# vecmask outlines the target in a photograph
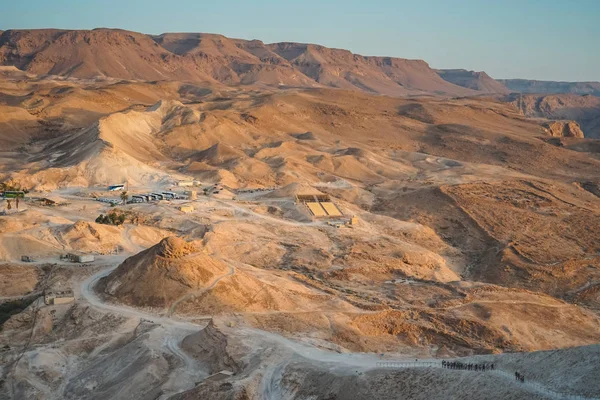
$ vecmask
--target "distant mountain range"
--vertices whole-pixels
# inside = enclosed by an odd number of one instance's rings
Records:
[[[589,95],[600,96],[600,82],[567,82],[545,81],[518,79],[499,79],[498,81],[513,92],[547,94],[551,93],[554,94],[564,93],[584,95]]]
[[[0,31],[0,65],[11,66],[36,74],[47,74],[81,78],[105,77],[129,80],[170,80],[218,83],[228,85],[259,85],[297,87],[332,87],[395,96],[427,95],[470,96],[485,94],[507,94],[511,92],[542,93],[571,93],[600,95],[600,83],[572,83],[517,80],[495,80],[485,73],[463,70],[433,70],[425,61],[388,57],[370,57],[354,54],[346,50],[329,48],[318,45],[286,42],[266,44],[258,40],[231,39],[221,35],[198,33],[167,33],[156,36],[116,29],[71,30],[43,29],[39,30],[14,30]]]

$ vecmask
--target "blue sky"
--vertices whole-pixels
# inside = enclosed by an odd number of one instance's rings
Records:
[[[182,32],[208,32],[246,39],[259,39],[265,42],[288,41],[317,43],[332,47],[345,48],[364,55],[380,55],[424,59],[434,68],[462,68],[486,71],[495,78],[520,78],[575,81],[600,80],[600,0],[366,0],[279,0],[211,0],[119,0],[0,0],[0,30],[23,28],[42,28],[89,29],[97,27],[116,27],[145,33]]]

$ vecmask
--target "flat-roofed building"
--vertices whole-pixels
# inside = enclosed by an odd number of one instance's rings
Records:
[[[48,291],[44,293],[44,300],[45,304],[49,305],[62,304],[66,304],[74,301],[75,300],[73,291],[70,289],[59,291]]]

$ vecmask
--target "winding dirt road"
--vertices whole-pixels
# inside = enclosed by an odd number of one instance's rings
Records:
[[[165,396],[193,388],[196,382],[207,376],[199,362],[187,354],[180,346],[181,340],[189,334],[202,329],[206,326],[192,322],[170,318],[172,311],[166,316],[159,316],[151,314],[126,306],[106,303],[95,293],[93,289],[98,280],[110,274],[117,266],[113,266],[105,269],[91,276],[81,284],[81,297],[91,305],[98,309],[134,318],[144,319],[160,325],[168,332],[162,347],[177,357],[182,361],[182,365],[172,373]],[[338,368],[342,369],[366,371],[381,368],[381,361],[394,361],[387,359],[383,360],[379,355],[364,353],[339,353],[318,348],[312,345],[288,339],[280,335],[253,328],[240,328],[236,333],[242,337],[246,337],[280,347],[287,356],[282,358],[280,362],[274,362],[266,367],[260,387],[263,399],[280,399],[284,390],[281,386],[282,375],[288,362],[297,357],[317,363],[334,365]],[[506,385],[521,385],[526,392],[535,392],[545,395],[550,399],[577,398],[555,392],[535,382],[516,383],[509,372],[498,370],[490,372],[498,375],[499,379],[506,380]],[[236,270],[230,266],[230,271],[216,279],[211,285],[201,291],[210,290],[223,279],[234,274]],[[399,368],[408,368],[423,367],[418,365],[410,366],[411,363],[399,362]],[[420,360],[427,364],[435,363],[434,368],[442,360]],[[172,310],[177,306],[174,302]]]
[[[128,306],[105,303],[94,291],[95,284],[102,278],[110,274],[119,265],[115,265],[98,272],[82,282],[80,289],[80,296],[92,306],[100,310],[113,313],[132,318],[142,319],[162,326],[166,333],[162,346],[163,350],[172,354],[181,360],[181,366],[173,371],[169,380],[163,390],[163,398],[167,399],[170,395],[194,388],[196,382],[206,377],[208,373],[199,362],[188,355],[180,346],[184,337],[205,328],[206,324],[198,324],[186,321],[180,321],[167,317],[158,316],[144,312]]]

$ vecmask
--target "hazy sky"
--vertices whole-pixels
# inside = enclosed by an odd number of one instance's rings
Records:
[[[520,78],[576,81],[593,80],[600,81],[600,0],[300,0],[207,0],[0,0],[0,30],[23,28],[47,28],[89,29],[97,27],[115,27],[146,33],[181,32],[201,32],[220,33],[230,37],[262,40],[266,42],[289,41],[319,43],[331,47],[344,48],[363,55],[380,55],[424,59],[434,68],[462,68],[486,71],[495,78]]]

